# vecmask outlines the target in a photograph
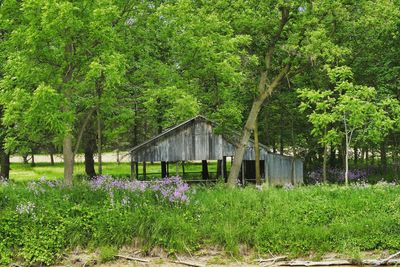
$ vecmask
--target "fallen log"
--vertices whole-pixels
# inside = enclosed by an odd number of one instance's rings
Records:
[[[391,260],[399,256],[400,256],[400,251],[396,253],[391,255],[385,259],[384,259],[380,262],[381,263],[376,265],[384,265]]]
[[[354,265],[352,266],[359,265],[364,265],[381,266],[398,265],[400,264],[400,260],[398,259],[388,259],[380,260],[366,259],[368,260],[356,261],[341,260],[323,261],[301,261],[297,260],[285,262],[283,262],[277,263],[281,266],[333,266]]]
[[[196,267],[205,267],[205,264],[199,263],[188,261],[179,260],[177,261],[173,261],[173,263],[175,263],[189,266]]]
[[[323,261],[307,261],[293,260],[295,261],[283,262],[279,264],[282,266],[330,266],[347,265],[351,265],[353,264],[349,261],[345,260],[341,260]]]
[[[396,265],[398,265],[400,264],[400,260],[398,259],[390,259],[388,260],[363,260],[362,263],[364,265],[383,266]]]
[[[117,257],[129,260],[148,263],[151,261],[145,259],[133,257],[121,255],[116,255],[116,257]]]
[[[287,256],[279,256],[277,257],[265,259],[262,259],[262,258],[254,260],[254,262],[264,263],[267,262],[275,262],[282,261],[287,259]]]

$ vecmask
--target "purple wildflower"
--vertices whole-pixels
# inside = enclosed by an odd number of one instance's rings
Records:
[[[350,182],[356,182],[365,181],[368,175],[368,174],[367,170],[361,169],[351,169],[348,173],[348,177]],[[327,179],[330,181],[336,181],[343,182],[345,179],[345,172],[343,169],[333,168],[329,168],[327,171]],[[323,182],[323,173],[322,169],[318,169],[308,173],[309,182],[313,184],[317,184]]]
[[[112,190],[114,189],[125,190],[133,192],[142,192],[149,191],[155,194],[158,199],[160,198],[165,199],[172,203],[184,203],[188,201],[188,196],[186,195],[189,188],[188,184],[183,181],[180,177],[176,176],[172,177],[168,177],[152,181],[132,181],[116,180],[109,176],[99,176],[92,180],[90,184],[91,188],[95,190],[99,189],[106,190]]]

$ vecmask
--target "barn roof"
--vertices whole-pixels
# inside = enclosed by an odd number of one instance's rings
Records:
[[[179,131],[187,126],[196,122],[204,122],[211,125],[213,127],[217,126],[214,122],[201,115],[197,115],[197,116],[190,119],[181,123],[171,127],[161,133],[142,143],[136,146],[130,150],[131,153],[140,150],[140,149],[157,142],[159,140],[175,133]],[[240,134],[235,131],[229,130],[229,134],[223,133],[221,134],[224,138],[226,140],[232,145],[236,145],[234,141],[240,138]],[[269,152],[272,151],[268,147],[260,143],[259,142],[259,147]],[[249,143],[254,144],[254,140],[249,138]]]

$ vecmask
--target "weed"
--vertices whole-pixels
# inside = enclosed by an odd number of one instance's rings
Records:
[[[110,246],[101,246],[99,250],[99,257],[101,262],[106,262],[114,260],[119,250],[114,247]]]

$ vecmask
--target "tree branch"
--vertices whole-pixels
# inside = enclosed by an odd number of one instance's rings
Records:
[[[289,9],[287,8],[281,8],[281,18],[279,24],[278,30],[272,38],[270,46],[268,47],[264,57],[265,67],[265,72],[261,73],[262,77],[262,78],[267,79],[268,77],[268,72],[270,71],[271,67],[271,63],[274,51],[275,51],[276,44],[279,40],[281,37],[283,30],[285,26],[289,20]],[[259,85],[259,90],[261,93],[264,88],[260,88],[260,86]],[[263,76],[264,74],[265,76],[264,78]]]

